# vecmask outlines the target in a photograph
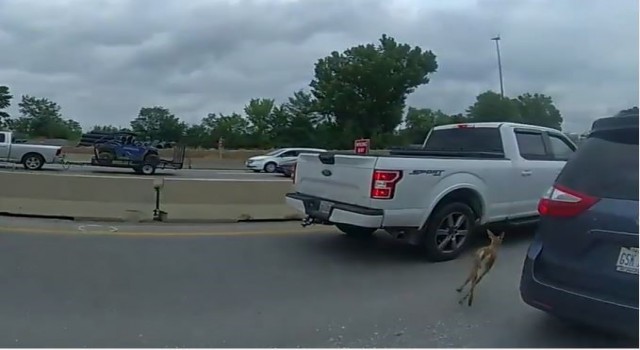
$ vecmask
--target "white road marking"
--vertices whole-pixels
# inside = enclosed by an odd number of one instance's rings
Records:
[[[85,225],[82,225],[78,226],[78,230],[82,232],[109,232],[113,233],[118,231],[118,228],[114,226],[107,226],[96,224],[89,224]]]

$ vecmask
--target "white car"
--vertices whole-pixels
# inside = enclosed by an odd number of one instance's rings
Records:
[[[511,123],[478,123],[438,126],[431,131],[420,150],[413,149],[393,151],[388,156],[334,154],[300,155],[294,174],[295,192],[286,195],[286,202],[307,217],[304,224],[315,223],[336,225],[338,229],[352,236],[370,236],[378,229],[383,229],[397,238],[402,238],[422,248],[428,258],[438,261],[449,260],[457,257],[471,241],[469,237],[477,225],[494,224],[521,224],[534,222],[538,219],[537,205],[540,198],[550,186],[576,148],[569,138],[557,130],[537,126]]]
[[[245,164],[247,168],[256,172],[264,171],[268,173],[274,173],[281,162],[294,160],[302,153],[310,153],[314,154],[326,152],[324,149],[310,148],[280,148],[259,156],[255,156],[248,159]]]

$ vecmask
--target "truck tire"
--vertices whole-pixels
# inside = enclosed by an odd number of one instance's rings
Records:
[[[28,170],[41,170],[45,163],[45,160],[43,156],[37,153],[27,153],[23,158],[21,163],[22,163],[24,168]]]
[[[364,238],[371,237],[376,230],[376,228],[372,228],[356,226],[347,224],[336,224],[337,228],[348,236],[356,238]]]
[[[458,257],[467,247],[471,240],[471,236],[476,227],[476,215],[469,205],[462,202],[452,202],[437,207],[433,214],[431,215],[423,232],[420,245],[424,250],[427,259],[435,262],[452,260]]]

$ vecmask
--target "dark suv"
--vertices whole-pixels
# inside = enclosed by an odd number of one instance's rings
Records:
[[[528,250],[522,272],[520,291],[522,299],[531,306],[564,319],[572,320],[638,338],[638,302],[639,290],[638,267],[638,194],[639,190],[638,179],[638,113],[633,113],[600,119],[594,122],[590,134],[560,173],[555,183],[540,200],[538,208],[541,217],[535,237]]]

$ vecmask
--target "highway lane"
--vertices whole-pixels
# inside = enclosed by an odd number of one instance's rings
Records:
[[[273,180],[292,181],[279,174],[274,174],[258,173],[242,170],[215,170],[193,169],[170,170],[157,170],[156,177],[166,177],[190,179],[221,179],[264,180]],[[148,176],[140,175],[135,174],[131,169],[112,168],[89,166],[72,166],[66,170],[60,164],[47,164],[43,169],[33,173],[42,173],[60,175],[99,176],[126,177],[141,177],[148,178]],[[19,165],[0,163],[0,171],[23,172],[29,172]]]
[[[604,347],[638,346],[636,342],[561,323],[523,304],[518,295],[519,273],[528,242],[528,236],[507,238],[495,267],[478,288],[473,308],[458,305],[455,289],[468,271],[470,256],[444,263],[425,263],[411,248],[388,239],[383,232],[367,242],[350,239],[331,230],[317,227],[307,231],[292,223],[203,226],[168,225],[118,226],[120,236],[96,229],[91,232],[78,232],[78,223],[40,221],[26,226],[22,220],[0,218],[5,224],[0,233],[0,346],[9,347]]]

